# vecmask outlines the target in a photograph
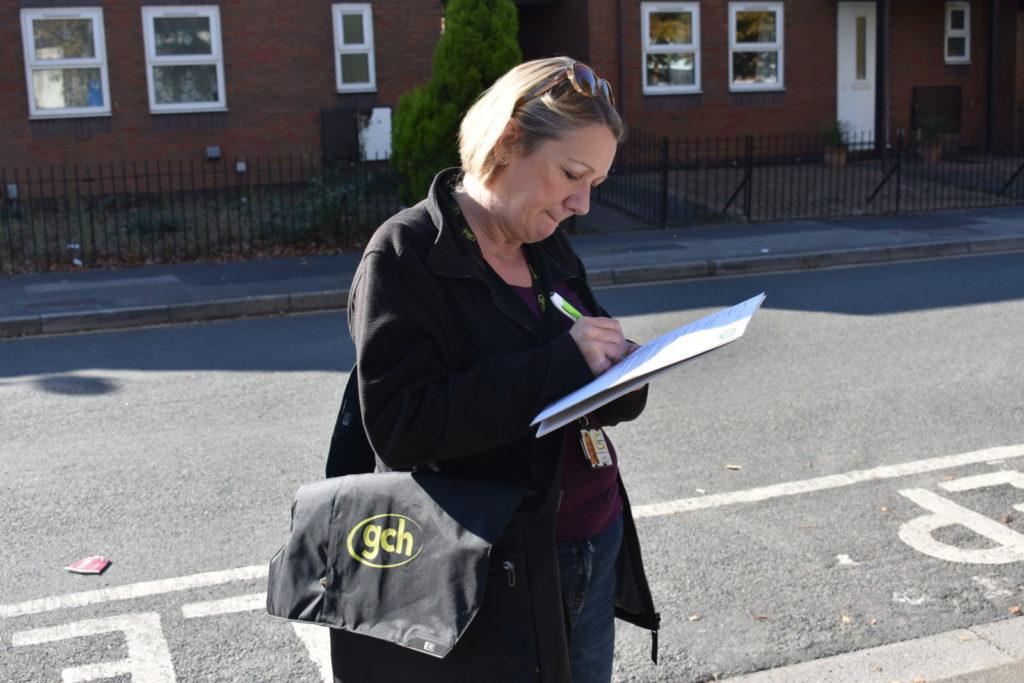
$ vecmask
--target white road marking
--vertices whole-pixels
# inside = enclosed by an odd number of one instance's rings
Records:
[[[1002,582],[1007,581],[1002,577],[973,576],[972,581],[986,591],[984,594],[986,599],[992,600],[996,598],[1005,597],[1014,595],[1013,591],[1001,586]]]
[[[329,633],[328,628],[311,624],[292,622],[293,629],[305,647],[311,659],[318,669],[323,683],[333,683],[334,679],[331,659]]]
[[[744,490],[639,506],[633,509],[634,517],[639,519],[734,504],[764,501],[775,498],[930,472],[978,463],[1002,464],[1009,459],[1024,457],[1024,443],[868,469],[851,471],[847,473]],[[209,572],[174,578],[51,597],[0,606],[0,618],[9,618],[112,601],[123,600],[210,586],[231,582],[265,578],[269,572],[266,564],[219,571]]]
[[[876,481],[914,475],[973,464],[1024,457],[1024,443],[1011,446],[999,447],[955,455],[927,459],[828,476],[749,489],[638,506],[632,509],[636,519],[681,513],[733,504],[759,502],[781,497],[826,490],[872,481]]]
[[[899,490],[899,493],[932,513],[915,518],[900,526],[899,538],[915,549],[927,555],[951,562],[985,564],[1002,564],[1024,560],[1024,536],[996,521],[944,498],[930,491],[920,488]],[[941,528],[954,525],[964,526],[994,542],[998,547],[980,549],[962,548],[938,541],[932,536],[932,532]]]
[[[1000,471],[965,477],[952,481],[939,483],[940,487],[947,491],[958,492],[1002,485],[1010,485],[1016,488],[1024,490],[1024,474],[1013,470]]]
[[[841,554],[836,556],[838,566],[858,566],[861,564],[855,561],[846,554]]]
[[[90,664],[67,668],[62,671],[62,683],[83,683],[89,681],[101,680],[133,673],[127,660],[119,660]]]
[[[291,622],[291,626],[320,674],[323,683],[333,683],[334,679],[330,652],[329,629],[319,625],[295,622]],[[267,596],[265,592],[210,601],[191,603],[181,606],[183,617],[187,619],[266,609]]]
[[[13,634],[12,643],[16,648],[112,632],[123,632],[127,643],[128,657],[122,660],[101,662],[65,668],[62,672],[62,680],[66,683],[81,683],[130,673],[132,680],[150,683],[174,683],[176,679],[168,646],[163,634],[159,613],[133,613],[17,632]]]
[[[268,573],[268,565],[258,565],[225,570],[201,573],[187,576],[132,584],[109,588],[63,595],[0,606],[0,619],[32,614],[61,609],[85,606],[105,602],[132,599],[237,581],[265,578]]]
[[[266,592],[233,597],[217,600],[184,604],[181,609],[183,617],[187,619],[204,617],[265,609],[267,597]]]
[[[894,592],[892,596],[892,601],[896,603],[907,604],[917,606],[921,605],[931,600],[927,596],[911,597],[909,593],[903,592]]]

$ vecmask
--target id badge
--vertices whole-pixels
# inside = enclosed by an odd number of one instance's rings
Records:
[[[612,457],[602,430],[598,429],[580,429],[580,439],[583,453],[587,461],[592,469],[599,469],[613,465]]]

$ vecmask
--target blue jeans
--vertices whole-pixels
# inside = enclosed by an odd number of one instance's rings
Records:
[[[607,683],[611,680],[614,651],[614,606],[616,587],[616,562],[621,544],[623,529],[621,512],[607,529],[591,537],[557,543],[562,592],[567,608],[571,632],[570,655],[573,683]]]

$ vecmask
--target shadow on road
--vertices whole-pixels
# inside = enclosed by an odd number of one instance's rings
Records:
[[[729,306],[764,291],[768,296],[762,308],[770,309],[871,316],[996,303],[1024,299],[1024,253],[906,262],[726,278],[712,278],[643,286],[639,295],[634,287],[616,287],[599,290],[598,295],[603,305],[614,315],[635,315]]]
[[[88,374],[93,370],[286,372],[313,371],[347,373],[354,362],[354,351],[343,312],[215,322],[108,332],[0,341],[0,378],[32,377],[44,391],[70,395],[96,395],[118,390],[115,382]],[[814,312],[829,314],[873,316],[1024,300],[1024,254],[1019,253],[726,278],[714,278],[638,286],[599,288],[598,298],[614,316],[633,316],[666,312],[678,312],[680,325],[698,317],[698,312],[732,305],[763,291],[768,295],[763,309]],[[993,311],[992,329],[1001,329],[1004,325]]]

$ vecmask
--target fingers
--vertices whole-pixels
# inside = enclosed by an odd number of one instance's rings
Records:
[[[570,329],[570,333],[579,348],[592,371],[595,375],[599,375],[615,363],[621,360],[626,354],[629,343],[623,337],[620,324],[615,319],[583,317],[577,320]]]

